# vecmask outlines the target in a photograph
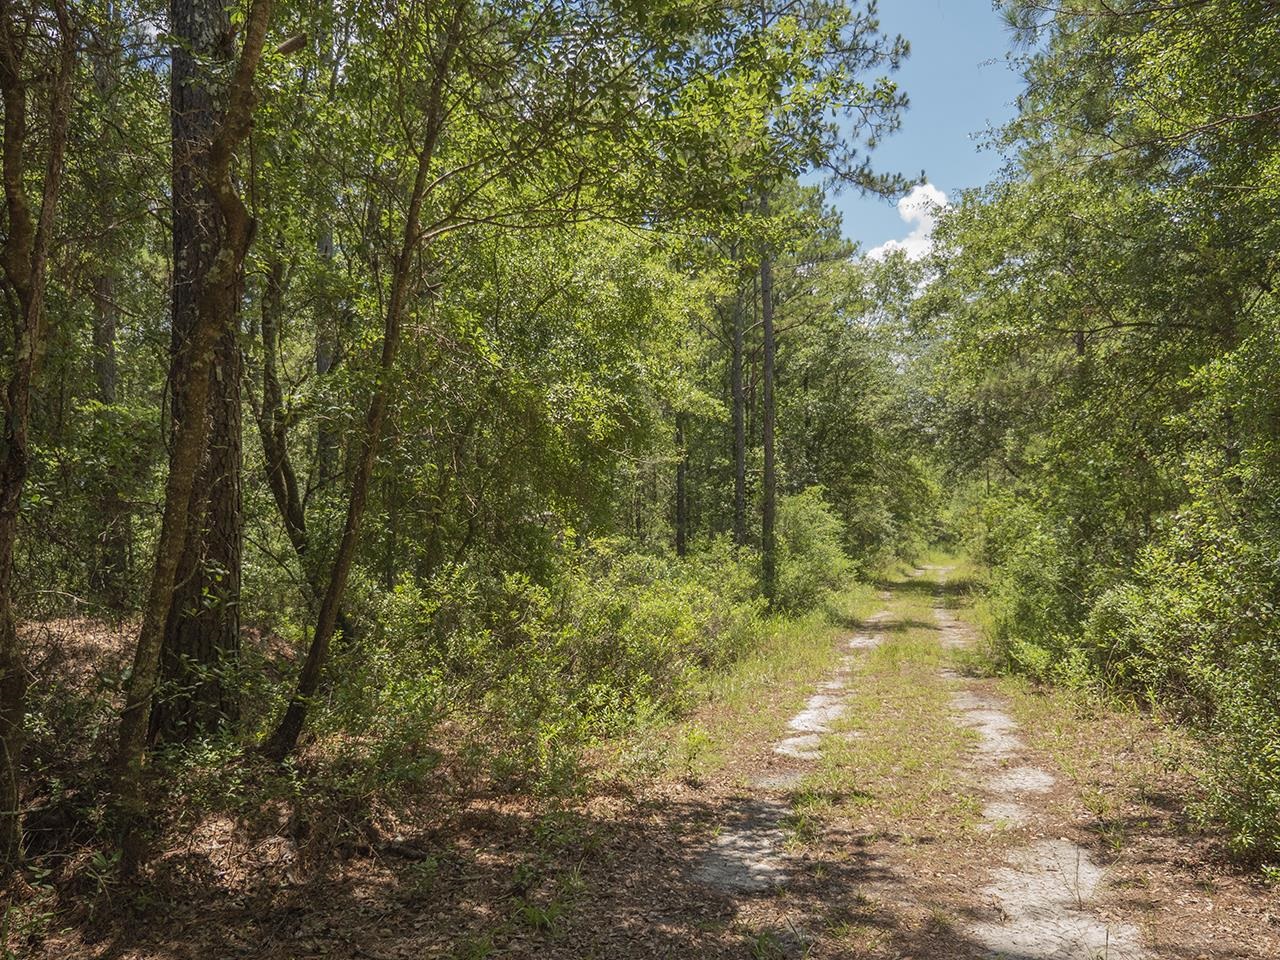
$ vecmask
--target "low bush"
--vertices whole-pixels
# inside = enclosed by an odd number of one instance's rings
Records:
[[[1280,687],[1280,612],[1275,605],[1277,545],[1252,542],[1239,529],[1194,508],[1179,514],[1166,537],[1143,552],[1132,579],[1109,592],[1094,608],[1079,643],[1100,675],[1113,687],[1133,692],[1183,717],[1202,730],[1208,745],[1207,791],[1199,812],[1229,828],[1232,844],[1241,852],[1269,859],[1280,854]]]
[[[1097,688],[1156,708],[1193,726],[1207,745],[1203,796],[1192,806],[1204,821],[1222,825],[1237,853],[1269,863],[1280,857],[1280,665],[1280,612],[1276,599],[1280,542],[1270,532],[1280,527],[1256,513],[1244,524],[1238,516],[1215,509],[1220,498],[1202,497],[1165,520],[1159,537],[1140,552],[1129,574],[1084,602],[1071,581],[1071,565],[1063,558],[1071,543],[1025,505],[1004,505],[981,545],[990,564],[985,601],[996,659],[1006,667],[1056,685]]]
[[[405,578],[392,592],[369,592],[378,628],[336,656],[334,692],[317,719],[317,731],[358,754],[364,774],[384,782],[417,776],[423,757],[437,757],[441,747],[485,764],[495,778],[512,786],[552,793],[571,788],[585,746],[688,708],[700,677],[729,663],[758,643],[764,621],[764,603],[756,597],[755,559],[718,540],[686,559],[627,550],[617,541],[603,540],[565,551],[556,575],[547,584],[519,574],[485,574],[476,566],[453,566],[424,582]]]
[[[495,779],[513,787],[555,794],[573,787],[584,748],[634,728],[675,716],[693,705],[702,680],[758,647],[766,625],[766,607],[759,595],[759,556],[722,538],[709,541],[685,558],[637,550],[614,538],[572,546],[567,536],[545,578],[497,571],[492,559],[445,567],[427,581],[406,577],[390,592],[371,582],[354,590],[357,603],[376,627],[335,653],[332,689],[319,707],[313,728],[360,790],[416,781],[445,752],[483,766]],[[848,578],[852,568],[841,547],[842,526],[815,487],[780,501],[778,611],[792,617],[820,607]]]
[[[778,521],[779,564],[776,602],[781,609],[793,612],[801,612],[817,606],[828,593],[839,588],[851,575],[853,567],[842,546],[844,531],[843,524],[823,498],[823,489],[817,485],[794,495],[782,497],[779,504]]]

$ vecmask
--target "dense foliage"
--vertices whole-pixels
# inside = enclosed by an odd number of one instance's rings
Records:
[[[870,166],[868,150],[897,124],[905,99],[890,79],[907,45],[880,32],[872,3],[564,3],[535,0],[335,4],[177,0],[169,6],[30,0],[0,11],[0,80],[4,95],[4,437],[0,467],[0,860],[62,871],[71,845],[88,843],[126,872],[146,865],[149,841],[184,815],[182,799],[235,806],[255,789],[303,798],[327,789],[365,804],[393,789],[431,789],[442,766],[489,783],[553,793],[568,789],[589,746],[687,709],[705,680],[757,646],[778,620],[814,612],[856,572],[923,541],[932,500],[929,466],[895,408],[899,378],[868,292],[873,268],[855,260],[816,182],[889,192],[903,182]]]
[[[1104,689],[1187,722],[1203,735],[1211,762],[1202,813],[1225,824],[1236,849],[1270,863],[1280,854],[1280,303],[1275,288],[1280,232],[1280,10],[1272,0],[1005,0],[1027,80],[1016,118],[1000,135],[1006,171],[941,214],[930,257],[863,257],[843,238],[829,190],[898,194],[909,182],[872,166],[869,152],[899,125],[907,100],[892,80],[907,42],[881,33],[872,0],[785,2],[462,0],[319,4],[290,0],[124,2],[21,0],[0,8],[3,327],[0,337],[0,866],[65,883],[147,868],[150,844],[199,809],[330,802],[352,836],[379,800],[459,782],[547,797],[574,790],[586,761],[621,736],[686,714],[717,676],[792,622],[815,623],[850,584],[940,538],[965,538],[987,572],[987,611],[1001,664],[1047,681]]]
[[[961,489],[955,512],[991,570],[990,609],[999,647],[1012,665],[1043,679],[1104,685],[1192,721],[1205,735],[1212,764],[1206,812],[1224,819],[1238,848],[1264,858],[1280,855],[1280,624],[1277,620],[1280,463],[1277,459],[1276,267],[1280,159],[1275,132],[1280,110],[1280,9],[1264,0],[1044,4],[1015,0],[1004,7],[1026,41],[1027,90],[1005,139],[1014,161],[1006,178],[967,196],[939,227],[935,282],[917,307],[935,341],[930,357],[938,433]]]

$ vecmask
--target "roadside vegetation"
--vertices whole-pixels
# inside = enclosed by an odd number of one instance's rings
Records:
[[[30,0],[0,11],[0,84],[4,97],[4,435],[0,461],[0,870],[18,885],[35,874],[69,896],[85,875],[145,882],[160,850],[212,808],[248,817],[255,807],[343,803],[348,834],[400,793],[469,782],[540,798],[574,791],[586,753],[632,730],[686,715],[710,681],[825,605],[859,574],[928,537],[935,471],[896,402],[900,388],[876,265],[856,260],[826,190],[895,194],[909,182],[868,162],[875,140],[897,128],[906,99],[892,79],[908,44],[880,31],[873,4],[669,5],[458,2],[343,6],[205,0],[98,7],[69,0]]]
[[[667,807],[626,835],[661,849],[656,823],[690,843],[676,790],[714,781],[841,663],[838,644],[892,595],[897,624],[859,666],[851,716],[795,810],[797,844],[811,822],[866,816],[883,835],[969,829],[974,803],[954,776],[969,740],[947,709],[940,669],[988,670],[1120,844],[1152,758],[1106,767],[1126,737],[1156,736],[1176,806],[1256,874],[1280,871],[1280,309],[1276,291],[1280,229],[1280,10],[1272,0],[1001,0],[1026,88],[1014,120],[991,138],[1008,162],[997,179],[937,211],[931,250],[866,255],[846,239],[832,199],[841,190],[898,198],[920,182],[874,163],[876,145],[911,116],[896,77],[910,40],[882,32],[873,0],[786,3],[475,0],[376,2],[14,0],[0,8],[0,313],[0,951],[75,958],[138,937],[191,939],[164,910],[225,911],[228,937],[289,910],[299,889],[342,894],[341,875],[355,861],[414,902],[448,902],[511,937],[561,928],[557,905],[583,899],[579,866],[614,837],[606,821],[661,787]],[[975,601],[985,658],[939,652],[931,614]],[[945,585],[908,575],[934,551],[952,570]],[[534,847],[484,859],[502,831]]]
[[[1184,722],[1199,733],[1207,754],[1207,793],[1198,808],[1211,821],[1225,826],[1236,852],[1261,864],[1280,863],[1280,675],[1278,468],[1276,437],[1277,229],[1276,72],[1258,67],[1279,57],[1276,5],[1259,0],[1059,5],[1020,0],[1004,5],[1025,52],[1027,85],[1018,116],[1000,139],[1012,162],[1000,180],[965,195],[940,222],[927,292],[917,302],[920,335],[932,344],[927,362],[934,430],[949,465],[952,525],[985,570],[986,619],[1002,663],[1042,682],[1093,688]]]

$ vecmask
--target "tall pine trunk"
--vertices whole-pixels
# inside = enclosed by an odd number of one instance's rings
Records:
[[[208,403],[216,365],[217,347],[233,327],[244,259],[252,239],[252,224],[233,182],[232,164],[236,150],[250,133],[254,82],[263,51],[272,0],[253,0],[241,30],[245,38],[240,58],[227,88],[225,111],[202,158],[200,174],[212,193],[217,211],[208,218],[216,239],[206,270],[194,280],[195,326],[172,364],[174,389],[181,415],[175,426],[165,490],[164,509],[132,668],[126,687],[113,773],[114,802],[124,837],[122,867],[127,874],[139,864],[145,811],[142,777],[148,721],[157,685],[165,628],[173,602],[176,580],[187,538],[190,507],[209,432]]]
[[[767,252],[761,259],[760,274],[762,328],[763,345],[762,374],[763,385],[762,410],[763,459],[762,562],[762,587],[765,597],[772,603],[776,595],[777,563],[775,523],[776,519],[776,469],[774,372],[775,356],[772,261]]]
[[[189,504],[186,536],[162,647],[160,694],[152,707],[151,735],[177,741],[214,729],[236,714],[235,692],[226,673],[238,660],[240,627],[241,505],[240,353],[233,292],[232,313],[220,331],[209,373],[208,436]],[[173,373],[172,413],[175,424],[189,416],[177,383],[189,358],[188,344],[198,323],[200,285],[221,248],[224,228],[212,187],[205,178],[213,140],[227,105],[218,101],[216,67],[232,59],[232,30],[226,5],[219,0],[171,0],[171,26],[176,39],[171,66],[172,208],[173,263],[171,349]]]

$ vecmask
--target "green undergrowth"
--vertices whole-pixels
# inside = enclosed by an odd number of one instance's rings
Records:
[[[592,781],[588,773],[611,744],[648,740],[647,732],[668,727],[710,702],[747,703],[746,689],[787,669],[822,669],[822,633],[856,618],[869,590],[854,585],[832,512],[816,489],[781,499],[779,517],[779,597],[771,611],[759,593],[760,555],[719,538],[703,542],[683,558],[659,551],[638,551],[621,540],[565,541],[545,576],[485,574],[474,568],[456,567],[426,583],[404,580],[394,591],[370,593],[378,632],[364,644],[337,655],[342,685],[316,718],[317,738],[367,781],[361,790],[419,780],[422,757],[439,756],[442,731],[451,737],[448,760],[498,788],[538,796],[561,796],[579,791]],[[636,748],[623,765],[653,766],[652,749]],[[700,751],[699,734],[691,726],[684,740],[685,749]]]
[[[780,734],[787,720],[812,692],[813,686],[835,670],[842,651],[837,642],[882,605],[870,584],[852,582],[823,596],[820,605],[804,614],[770,616],[763,624],[759,641],[750,652],[724,670],[705,676],[694,692],[700,707],[674,724],[658,724],[639,731],[615,745],[611,761],[612,769],[630,778],[650,776],[660,772],[695,779],[708,776],[728,766],[742,744],[755,744]]]
[[[447,566],[425,581],[405,575],[391,591],[362,578],[354,589],[354,613],[367,625],[358,638],[335,649],[328,687],[314,705],[297,775],[279,787],[295,797],[319,786],[335,797],[394,802],[399,794],[434,790],[441,782],[549,799],[581,793],[602,772],[641,774],[714,753],[732,732],[705,733],[692,718],[707,705],[756,723],[753,703],[761,689],[812,679],[829,668],[834,633],[866,614],[872,589],[854,582],[833,515],[816,488],[780,501],[779,528],[779,598],[771,610],[759,593],[760,555],[720,537],[700,543],[683,558],[661,550],[639,550],[623,540],[564,538],[539,574],[498,572],[493,561]],[[175,780],[199,794],[226,777],[226,751],[216,744],[172,756]],[[280,707],[263,691],[255,691],[245,727],[262,729]],[[674,748],[668,731],[680,728]]]
[[[769,611],[758,590],[759,554],[718,539],[702,542],[683,557],[614,540],[563,539],[540,574],[497,572],[493,563],[449,565],[426,580],[405,575],[391,591],[360,573],[349,612],[362,630],[338,643],[297,754],[281,767],[267,762],[251,749],[278,714],[290,667],[284,636],[245,651],[256,663],[244,674],[272,680],[243,687],[241,727],[220,737],[156,750],[148,772],[155,809],[172,811],[154,820],[150,837],[155,849],[218,821],[254,838],[295,830],[302,861],[318,867],[336,849],[425,815],[433,819],[478,793],[507,795],[540,809],[556,810],[609,780],[709,769],[735,745],[772,722],[761,700],[776,697],[785,716],[833,666],[839,638],[877,607],[873,586],[855,582],[820,497],[785,498],[780,506],[780,576],[787,585],[786,599]],[[41,707],[41,715],[59,721],[34,732],[33,756],[50,744],[101,737],[115,689],[100,677],[91,690],[56,687],[68,708]],[[47,804],[82,805],[91,792],[62,771],[49,769],[62,778]],[[88,849],[107,849],[96,818],[81,842]],[[87,781],[100,775],[86,763],[71,772]]]
[[[1085,808],[1095,816],[1107,842],[1119,848],[1125,843],[1125,811],[1172,803],[1179,814],[1178,829],[1195,828],[1222,836],[1229,849],[1270,876],[1280,833],[1273,817],[1280,805],[1277,742],[1257,733],[1270,747],[1228,733],[1239,718],[1220,714],[1215,722],[1191,710],[1172,692],[1156,684],[1140,689],[1120,679],[1120,672],[1142,662],[1116,644],[1100,655],[1101,627],[1089,626],[1096,634],[1077,637],[1065,632],[1050,635],[1019,629],[1013,610],[1019,588],[1004,575],[987,575],[973,606],[961,612],[982,636],[981,657],[974,666],[1000,676],[1000,688],[1010,699],[1014,715],[1034,746],[1049,752],[1060,770],[1075,786]],[[1170,665],[1197,655],[1191,649],[1166,652]],[[1272,729],[1275,723],[1258,714],[1257,731]],[[1148,606],[1162,601],[1158,592],[1142,602]],[[1241,698],[1252,688],[1241,686]]]

